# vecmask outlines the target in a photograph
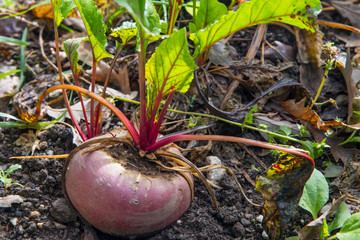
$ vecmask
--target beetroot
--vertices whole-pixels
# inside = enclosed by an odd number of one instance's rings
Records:
[[[133,152],[130,156],[131,160],[125,158],[127,152],[130,148],[123,144],[117,146],[113,143],[101,146],[94,151],[88,149],[94,148],[94,144],[84,147],[77,147],[68,157],[63,176],[63,185],[68,199],[83,218],[100,230],[109,234],[121,236],[146,235],[164,228],[178,219],[189,208],[192,198],[192,188],[193,180],[191,174],[186,174],[187,178],[180,173],[164,171],[161,167],[143,159],[135,161]],[[102,136],[95,139],[107,139]],[[141,163],[137,166],[136,162]]]

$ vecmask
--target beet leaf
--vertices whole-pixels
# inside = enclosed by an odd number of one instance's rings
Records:
[[[112,55],[108,53],[105,49],[106,45],[107,45],[107,41],[105,33],[105,25],[103,21],[103,16],[98,10],[97,6],[95,5],[94,1],[90,0],[74,0],[78,9],[85,26],[88,36],[90,42],[93,50],[93,56],[96,62],[98,62],[104,58],[112,58]]]
[[[54,8],[54,13],[55,17],[54,17],[56,25],[59,26],[64,19],[70,14],[76,5],[75,5],[74,1],[70,0],[52,0]]]
[[[194,19],[195,29],[193,24],[188,25],[190,26],[191,32],[202,29],[206,27],[210,24],[220,19],[221,16],[226,15],[228,11],[226,6],[216,0],[201,0],[200,3],[200,7],[196,15],[196,18]]]
[[[175,91],[181,92],[185,92],[187,91],[194,76],[193,75],[194,69],[197,67],[189,52],[188,47],[185,28],[183,28],[178,31],[173,33],[168,39],[166,39],[157,47],[155,52],[145,66],[145,74],[147,81],[147,106],[146,110],[147,116],[147,122],[146,127],[148,142],[153,144],[157,137],[160,126],[166,111],[166,109],[171,100],[172,96]],[[168,95],[168,97],[165,103],[162,111],[159,116],[159,109],[163,98]]]
[[[264,24],[276,21],[293,25],[314,32],[316,28],[316,16],[321,10],[321,5],[319,0],[306,0],[302,1],[294,0],[274,0],[270,1],[258,0],[251,0],[240,5],[236,12],[229,11],[226,15],[222,16],[219,20],[204,29],[198,30],[195,34],[191,34],[191,38],[194,42],[196,46],[195,58],[212,46],[213,44],[227,36],[243,28],[260,24]]]

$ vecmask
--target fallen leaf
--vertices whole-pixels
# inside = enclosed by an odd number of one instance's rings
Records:
[[[37,18],[43,19],[41,18],[53,19],[53,13],[52,4],[50,3],[48,4],[44,4],[40,6],[36,7],[33,9],[32,10],[33,15]],[[73,10],[68,16],[74,17],[78,17],[77,12],[74,8]]]
[[[26,133],[22,133],[19,137],[14,143],[16,144],[14,145],[20,146],[23,151],[30,152],[31,149],[31,156],[37,148],[39,151],[40,147],[39,149],[40,140],[37,137],[32,130],[28,130],[30,131]]]
[[[342,67],[341,65],[338,67],[342,74],[344,78],[347,90],[348,98],[348,113],[347,122],[350,124],[356,124],[360,121],[358,121],[359,116],[355,114],[353,118],[354,119],[351,119],[353,114],[354,109],[360,108],[357,104],[360,104],[359,100],[355,100],[360,96],[359,90],[356,85],[360,82],[360,70],[352,67],[352,62],[350,58],[350,52],[348,48],[347,54],[342,54],[337,57],[338,61],[342,63]]]
[[[352,26],[360,28],[360,6],[357,4],[352,3],[347,1],[330,1],[330,4],[339,12],[341,16],[349,20],[352,25]]]
[[[225,66],[230,66],[234,64],[230,56],[230,54],[229,50],[236,52],[236,49],[232,47],[231,49],[221,42],[216,42],[210,49],[209,54],[209,58],[212,63],[216,65]]]
[[[257,178],[256,189],[261,192],[265,200],[265,203],[262,210],[262,213],[264,217],[263,223],[267,233],[271,239],[278,239],[282,233],[297,207],[306,182],[309,178],[314,168],[312,163],[308,159],[284,153],[282,153],[278,161],[275,162],[267,171],[267,172]]]
[[[292,100],[284,101],[280,102],[280,104],[284,109],[286,111],[298,119],[300,119],[310,123],[316,127],[318,129],[325,130],[329,130],[329,128],[325,125],[324,121],[320,118],[316,112],[312,110],[307,106],[305,108],[305,98],[300,101],[296,103],[294,99],[290,99]]]

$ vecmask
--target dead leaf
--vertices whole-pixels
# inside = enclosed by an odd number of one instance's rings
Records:
[[[275,62],[278,59],[284,60],[283,59],[284,56],[288,61],[296,61],[296,53],[297,49],[296,46],[291,46],[283,43],[279,41],[274,41],[275,48],[276,50],[272,49],[274,48],[266,47],[266,48],[264,52],[264,57],[267,58],[268,58]]]
[[[330,4],[339,12],[341,16],[349,20],[352,25],[352,26],[360,28],[360,6],[356,4],[350,2],[338,1],[330,1]]]
[[[216,65],[225,66],[230,66],[234,64],[230,56],[230,54],[229,50],[236,52],[236,49],[232,47],[229,49],[225,44],[221,42],[217,42],[211,47],[209,52],[209,56],[208,56],[211,62]]]
[[[296,103],[294,99],[286,101],[284,101],[280,102],[280,104],[284,109],[286,111],[298,119],[300,119],[310,123],[316,127],[317,129],[326,130],[324,131],[329,130],[329,129],[315,111],[311,110],[308,106],[306,108],[305,105],[305,99],[302,100]]]
[[[32,10],[33,15],[37,18],[43,19],[41,18],[53,19],[53,15],[52,4],[50,3],[48,4],[44,4],[33,9]],[[72,12],[72,13],[69,14],[70,17],[78,17],[77,12],[74,8]],[[30,7],[35,4],[35,3],[28,6]]]
[[[16,144],[14,145],[20,146],[23,151],[30,152],[31,149],[31,154],[32,156],[36,149],[40,149],[39,147],[40,141],[31,129],[29,132],[21,134],[18,139],[14,142]]]
[[[306,182],[309,178],[314,168],[312,163],[308,159],[284,153],[282,153],[278,161],[277,161],[268,169],[266,173],[257,178],[256,189],[261,192],[265,200],[265,203],[262,210],[264,217],[263,223],[267,233],[271,239],[279,239],[283,231],[286,227],[287,223],[291,220],[293,213],[298,205],[301,196]]]
[[[356,106],[356,103],[360,104],[357,99],[355,102],[355,106],[353,106],[354,100],[358,97],[360,96],[359,90],[357,87],[358,82],[360,82],[360,70],[352,67],[352,62],[350,58],[350,52],[348,48],[346,55],[342,54],[337,57],[338,61],[342,63],[343,66],[338,67],[342,74],[344,78],[347,89],[348,97],[348,113],[347,122],[351,124],[356,124],[360,121],[357,121],[358,115],[355,114],[353,118],[356,118],[352,120],[351,119],[354,110],[353,107],[357,108],[360,108],[360,106]]]

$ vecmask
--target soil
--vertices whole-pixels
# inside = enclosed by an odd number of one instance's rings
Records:
[[[13,156],[27,156],[31,154],[35,156],[69,154],[76,146],[73,142],[73,134],[71,128],[58,122],[49,128],[37,132],[31,129],[5,128],[0,129],[0,166],[5,169],[12,164],[19,163],[23,168],[10,174],[13,181],[20,183],[23,187],[15,185],[11,187],[4,193],[4,188],[0,188],[0,194],[8,195],[18,195],[22,197],[21,203],[14,203],[9,207],[0,207],[0,239],[7,239],[28,240],[32,239],[43,240],[47,239],[64,240],[120,239],[100,232],[82,220],[66,201],[61,188],[61,176],[65,159],[61,158],[15,159],[8,159]],[[167,228],[147,238],[151,240],[170,239],[202,240],[213,239],[219,240],[238,239],[268,239],[262,224],[261,208],[251,205],[242,195],[231,177],[226,173],[218,184],[223,189],[213,189],[220,208],[215,208],[207,189],[199,179],[195,179],[195,188],[194,199],[188,211],[176,222]],[[265,171],[258,162],[239,145],[230,143],[212,143],[211,149],[202,148],[208,143],[195,142],[192,147],[199,151],[196,159],[189,153],[185,156],[192,160],[199,167],[205,165],[205,156],[216,156],[221,160],[223,165],[228,167],[234,172],[249,198],[254,202],[260,204],[264,201],[260,193],[255,190],[256,178]],[[39,74],[49,74],[53,76],[57,74],[41,55],[37,44],[39,29],[35,28],[30,31],[29,38],[31,43],[27,51],[34,50],[36,57],[29,58],[27,63]],[[265,140],[259,133],[241,129],[228,124],[220,123],[208,130],[212,133],[245,137],[261,140]],[[229,41],[231,45],[237,50],[239,60],[245,56],[256,28],[249,28],[236,33],[233,37],[240,40]],[[298,230],[309,222],[311,215],[299,208],[285,231],[283,238],[297,235]],[[276,40],[291,46],[295,46],[295,38],[286,30],[277,26],[270,25],[267,34],[267,39],[271,44]],[[269,166],[274,162],[274,158],[267,152],[257,148],[248,147],[265,165]],[[50,49],[53,43],[51,28],[44,30],[46,34],[44,48],[51,61],[55,62],[55,58]],[[198,98],[192,102],[192,107],[184,109],[196,112],[206,112],[206,108],[202,100]],[[255,96],[248,93],[247,89],[236,92],[238,98],[234,101],[243,101],[243,105]],[[130,104],[117,102],[118,107],[129,116],[137,109]],[[293,67],[282,73],[298,80],[299,67],[297,62]],[[114,116],[108,119],[107,129],[113,129],[122,125]],[[129,76],[132,81],[132,87],[136,86],[136,66],[129,66]],[[17,54],[10,56],[0,56],[0,61],[9,62],[19,62]],[[224,93],[218,93],[214,87],[212,101],[220,103]],[[337,39],[332,34],[327,37],[344,50],[344,44]],[[335,162],[330,152],[326,151],[322,160]],[[341,23],[341,16],[329,14],[325,16]],[[26,83],[36,78],[32,73],[26,72]],[[16,116],[18,115],[10,103],[7,113]],[[184,130],[189,122],[185,122],[174,130]],[[193,94],[181,95],[179,99],[192,99]],[[268,64],[279,64],[283,62],[278,58],[274,61],[268,60]],[[230,84],[219,77],[219,85]],[[341,77],[339,72],[329,76],[333,78]],[[186,148],[188,143],[178,143],[181,147]],[[333,190],[334,196],[338,197],[339,191]],[[43,120],[52,120],[48,116]],[[20,136],[24,137],[20,143]],[[179,119],[185,117],[175,116]]]

